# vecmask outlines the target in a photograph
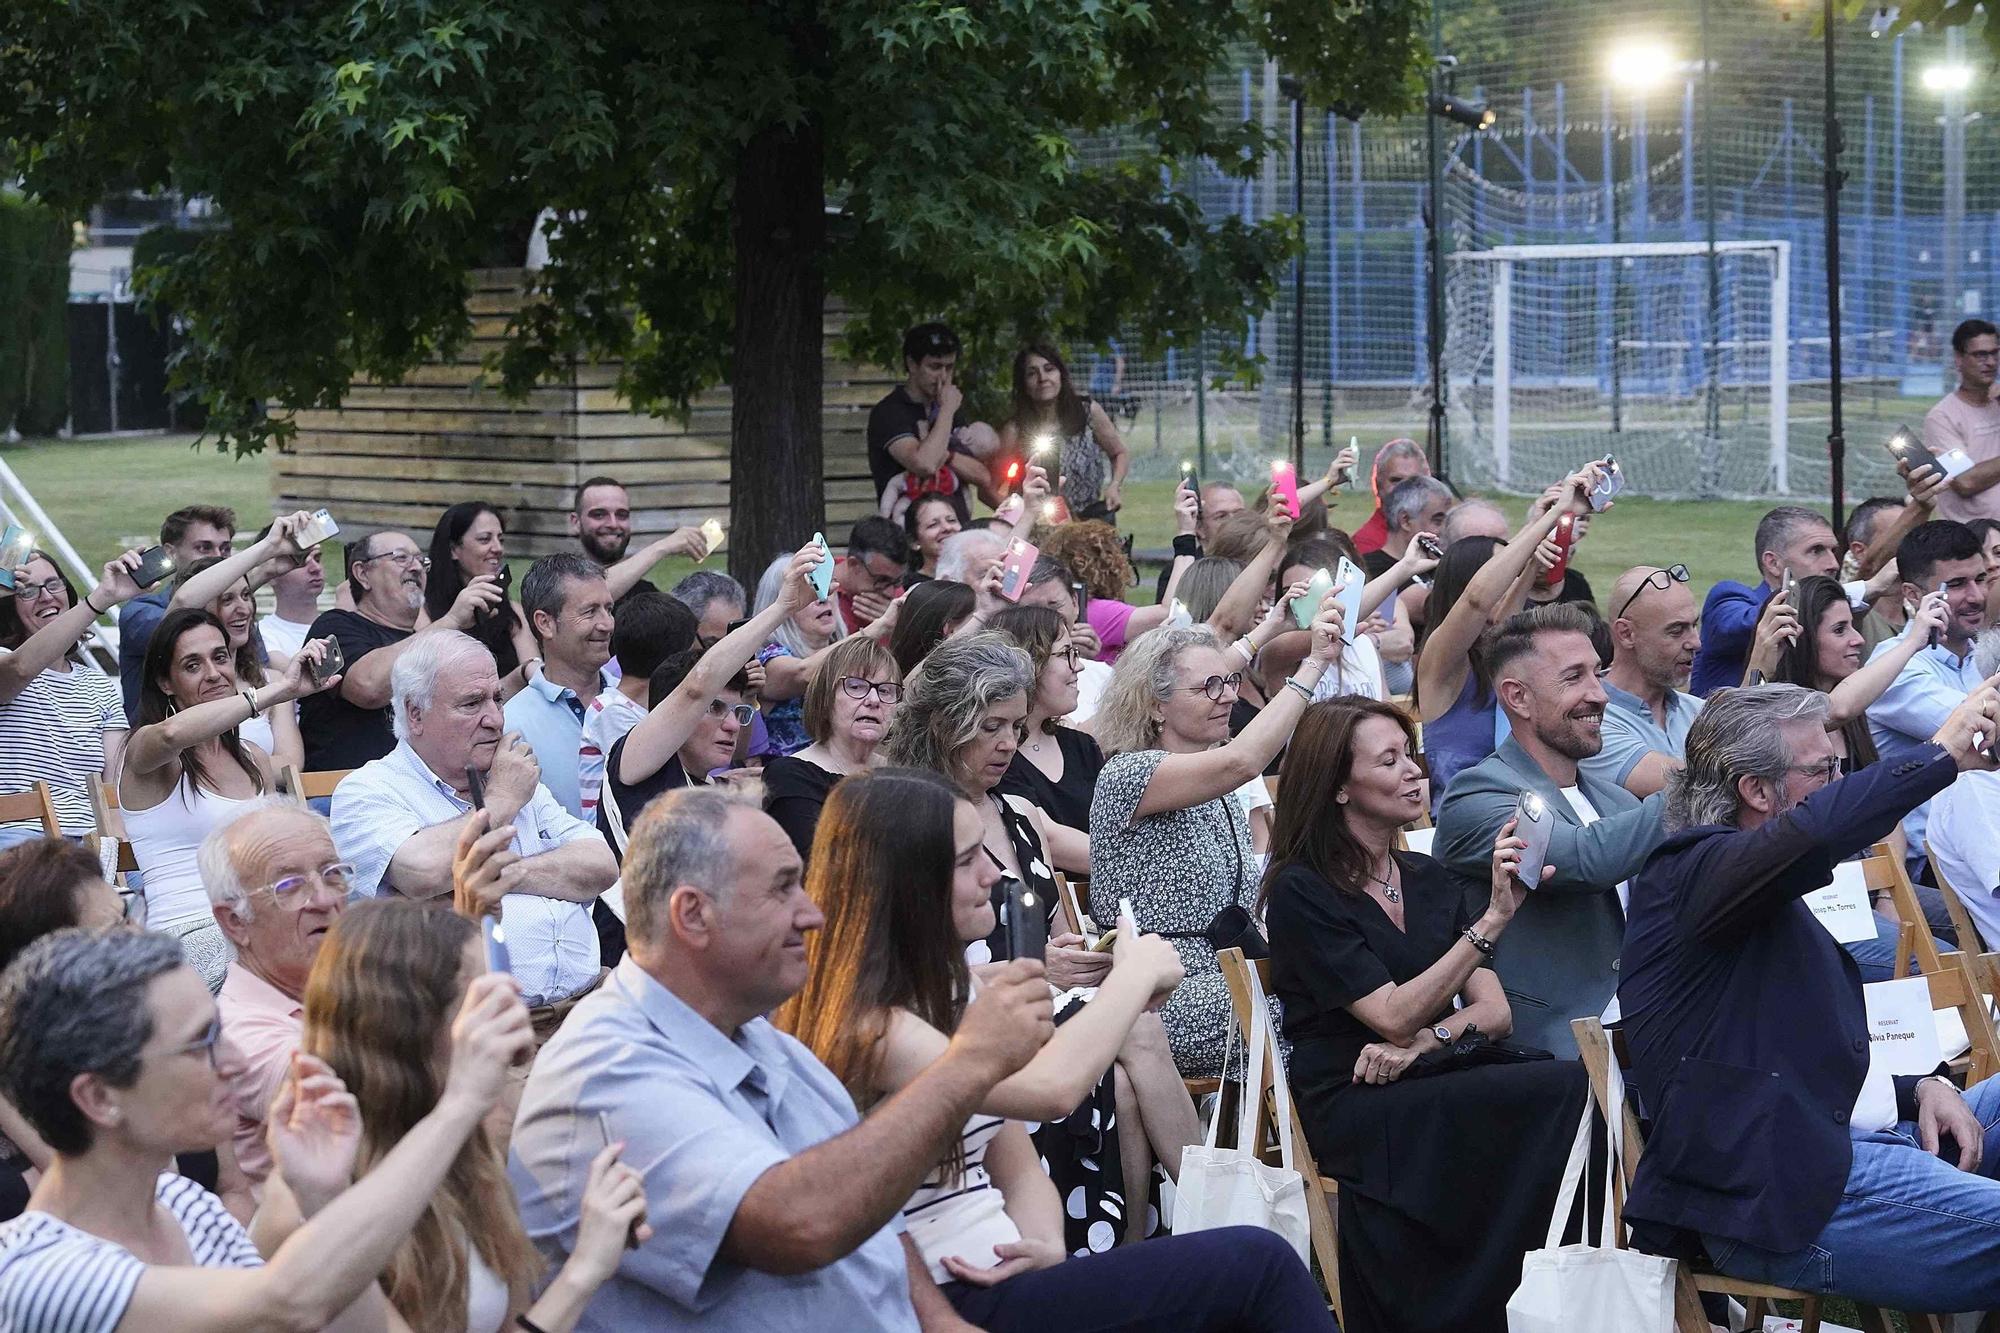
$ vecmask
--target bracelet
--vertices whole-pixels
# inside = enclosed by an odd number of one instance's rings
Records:
[[[1309,706],[1313,701],[1313,689],[1300,681],[1294,676],[1288,676],[1284,683],[1288,687],[1296,691],[1305,703]]]
[[[241,697],[246,703],[250,711],[250,718],[254,719],[260,716],[261,711],[257,703],[253,691],[245,689],[239,692]]]
[[[1494,942],[1480,935],[1472,927],[1467,927],[1462,932],[1463,938],[1472,945],[1482,955],[1489,958],[1493,956],[1495,951],[1495,946]]]
[[[100,618],[105,615],[108,611],[98,609],[95,605],[91,598],[94,593],[94,587],[91,591],[86,593],[83,603],[93,614],[93,618]]]
[[[1257,650],[1252,645],[1250,636],[1246,635],[1237,640],[1233,647],[1241,653],[1245,666],[1255,661]]]
[[[1190,534],[1178,534],[1173,538],[1172,549],[1173,555],[1177,558],[1184,556],[1191,558],[1201,558],[1201,548],[1197,536]]]

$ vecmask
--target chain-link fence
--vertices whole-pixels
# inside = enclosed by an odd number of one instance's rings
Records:
[[[1439,119],[1445,294],[1446,467],[1460,484],[1531,489],[1567,466],[1612,451],[1652,494],[1825,497],[1830,409],[1822,174],[1824,85],[1817,6],[1784,0],[1666,0],[1641,12],[1612,0],[1438,0],[1449,91],[1497,113],[1484,133]],[[1178,458],[1203,454],[1205,471],[1251,473],[1289,441],[1294,348],[1304,367],[1303,413],[1315,457],[1357,435],[1366,450],[1400,434],[1424,440],[1430,403],[1425,205],[1430,167],[1424,118],[1354,122],[1308,107],[1303,141],[1306,316],[1295,328],[1291,282],[1234,349],[1263,357],[1260,384],[1210,384],[1224,349],[1219,338],[1148,361],[1122,352],[1079,358],[1094,393],[1118,410],[1143,475],[1166,475]],[[1886,34],[1893,11],[1870,6],[1836,30],[1837,105],[1845,134],[1841,212],[1842,333],[1848,501],[1894,484],[1883,440],[1950,389],[1948,333],[1959,318],[1993,310],[2000,287],[2000,181],[1995,178],[1994,75],[1957,32]],[[1174,181],[1209,209],[1254,219],[1293,211],[1293,155],[1281,152],[1250,182],[1192,163]],[[1228,74],[1239,114],[1289,139],[1293,110],[1274,68],[1248,64]]]

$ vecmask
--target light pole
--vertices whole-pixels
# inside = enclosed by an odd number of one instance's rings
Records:
[[[1946,30],[1946,61],[1925,68],[1921,76],[1924,87],[1942,98],[1943,211],[1942,276],[1938,313],[1941,334],[1947,334],[1961,316],[1963,296],[1960,266],[1962,260],[1966,181],[1966,126],[1973,117],[1966,112],[1966,96],[1973,79],[1973,69],[1963,58],[1963,29],[1955,27]]]
[[[1622,40],[1611,48],[1605,65],[1608,88],[1630,94],[1633,102],[1636,138],[1635,163],[1643,161],[1644,137],[1646,133],[1645,97],[1665,86],[1679,66],[1672,51],[1660,41],[1643,36]],[[1611,261],[1612,287],[1610,368],[1611,378],[1611,428],[1613,435],[1623,432],[1622,347],[1627,320],[1623,261],[1615,256]],[[1616,244],[1623,238],[1615,182],[1607,179],[1607,207],[1612,243]],[[1614,156],[1610,140],[1610,95],[1606,93],[1605,160],[1607,178],[1611,176]]]
[[[1424,209],[1427,249],[1426,296],[1426,337],[1430,392],[1427,447],[1432,474],[1450,485],[1446,445],[1446,387],[1442,373],[1445,312],[1442,231],[1443,156],[1439,120],[1448,120],[1471,133],[1483,132],[1495,123],[1498,116],[1484,103],[1456,97],[1448,86],[1449,72],[1457,66],[1456,58],[1441,51],[1441,6],[1432,6],[1434,63],[1430,74],[1427,101],[1427,197]]]

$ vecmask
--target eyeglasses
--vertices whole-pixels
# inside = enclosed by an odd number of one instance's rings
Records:
[[[205,1055],[212,1068],[217,1065],[216,1046],[223,1031],[219,1012],[211,1021],[202,1037],[192,1042],[172,1048],[165,1052],[166,1055]]]
[[[406,569],[413,564],[427,571],[431,568],[432,562],[429,557],[414,551],[396,550],[366,557],[353,563],[372,563],[378,561],[388,561],[400,569]]]
[[[901,699],[902,687],[899,683],[887,681],[873,681],[859,676],[847,676],[840,681],[841,690],[849,697],[858,700],[864,699],[872,694],[884,703],[894,705]]]
[[[730,705],[718,699],[711,700],[707,707],[707,715],[710,719],[719,720],[733,716],[738,726],[749,727],[756,710],[753,706],[746,704]]]
[[[1833,781],[1840,773],[1840,759],[1836,756],[1830,756],[1824,760],[1810,765],[1790,765],[1788,771],[1805,776],[1817,777],[1824,783]]]
[[[1239,693],[1243,677],[1242,672],[1235,672],[1225,676],[1217,675],[1209,677],[1199,685],[1184,687],[1185,692],[1202,694],[1212,701],[1219,702],[1227,694]]]
[[[1051,653],[1051,660],[1060,660],[1064,662],[1072,669],[1080,669],[1081,657],[1075,647],[1071,646],[1067,648]]]
[[[1676,582],[1686,584],[1690,579],[1689,571],[1684,564],[1676,564],[1665,568],[1658,569],[1647,575],[1643,582],[1631,593],[1620,607],[1613,619],[1622,619],[1632,603],[1648,588],[1655,588],[1665,592]]]
[[[44,597],[52,597],[67,590],[61,579],[51,579],[39,584],[17,583],[14,589],[17,599],[23,601],[39,600]]]
[[[270,894],[281,908],[292,911],[302,910],[310,900],[315,885],[325,887],[335,898],[346,898],[356,871],[351,863],[337,862],[326,865],[309,875],[298,874],[285,876],[255,891]]]
[[[2000,360],[2000,348],[1991,350],[1970,350],[1962,354],[1969,359],[1984,361]]]
[[[872,590],[877,593],[884,593],[897,589],[901,585],[904,575],[902,569],[890,574],[881,574],[869,569],[864,564],[861,568],[862,573],[870,579]]]

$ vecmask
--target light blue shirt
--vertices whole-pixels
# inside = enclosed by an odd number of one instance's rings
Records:
[[[1580,761],[1580,770],[1607,784],[1623,785],[1632,771],[1647,754],[1657,752],[1684,759],[1685,737],[1704,704],[1702,698],[1678,691],[1670,691],[1666,705],[1666,726],[1660,726],[1647,702],[1605,680],[1600,682],[1608,700],[1602,724],[1602,747],[1597,755]]]
[[[519,732],[535,753],[540,769],[540,781],[554,799],[573,816],[583,817],[579,778],[582,729],[587,705],[574,690],[551,682],[538,668],[530,672],[525,687],[508,700],[503,709],[506,729]],[[600,673],[600,688],[610,688],[612,682]]]
[[[334,790],[330,815],[336,848],[355,868],[353,894],[363,897],[390,896],[394,887],[385,882],[394,853],[412,836],[426,828],[459,819],[472,808],[403,741],[394,750],[347,775]],[[531,1007],[569,997],[595,981],[602,969],[600,947],[589,906],[525,892],[507,893],[500,901],[511,972],[520,983],[524,999]],[[525,860],[582,838],[601,839],[596,829],[565,811],[541,785],[515,818],[515,849]]]
[[[812,1273],[778,1277],[719,1258],[721,1243],[749,1189],[767,1170],[856,1126],[860,1119],[846,1090],[806,1047],[759,1017],[726,1036],[626,956],[597,991],[582,1000],[537,1057],[520,1103],[511,1142],[510,1175],[526,1231],[553,1265],[564,1263],[575,1241],[588,1165],[609,1139],[626,1143],[622,1159],[644,1178],[652,1239],[625,1253],[615,1274],[597,1291],[577,1327],[585,1333],[698,1329],[705,1333],[773,1333],[870,1329],[918,1333],[897,1217],[845,1257]]]
[[[1936,754],[1928,745],[1948,716],[1981,680],[1970,651],[1960,658],[1941,646],[1921,648],[1867,710],[1869,729],[1881,762],[1894,763],[1907,758],[1930,759]],[[1912,810],[1902,822],[1913,860],[1922,855],[1929,802]],[[1900,640],[1900,636],[1877,645],[1869,659],[1882,655]]]

